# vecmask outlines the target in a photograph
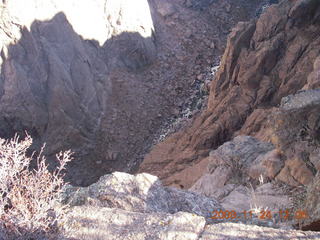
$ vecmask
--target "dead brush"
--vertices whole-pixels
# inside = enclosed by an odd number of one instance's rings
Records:
[[[6,140],[0,139],[0,239],[56,239],[58,232],[58,221],[63,218],[65,209],[57,204],[62,188],[65,184],[63,180],[64,172],[67,163],[72,160],[71,151],[61,152],[56,155],[59,164],[55,171],[49,172],[43,152],[43,147],[37,157],[27,155],[27,151],[32,143],[32,139],[28,134],[25,139],[20,141],[18,135],[10,140]],[[35,169],[29,169],[30,164],[35,158],[36,164]]]

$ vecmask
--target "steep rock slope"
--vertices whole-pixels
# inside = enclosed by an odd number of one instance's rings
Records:
[[[302,89],[318,88],[320,83],[318,76],[319,69],[318,62],[320,38],[320,2],[311,0],[288,1],[284,0],[277,5],[273,5],[266,10],[257,21],[239,23],[228,37],[227,47],[223,56],[219,70],[211,84],[209,100],[207,109],[199,116],[195,118],[191,126],[170,136],[163,142],[155,146],[145,158],[140,167],[140,172],[149,172],[158,176],[163,180],[165,184],[188,188],[204,173],[208,160],[209,152],[238,134],[255,135],[260,133],[263,137],[266,133],[261,133],[270,111],[280,103],[281,98]]]
[[[224,48],[224,41],[229,30],[236,22],[252,17],[265,1],[254,0],[249,3],[245,0],[229,1],[195,1],[121,0],[33,1],[10,0],[1,2],[0,39],[1,64],[0,87],[0,137],[10,137],[17,132],[23,135],[24,131],[28,131],[35,140],[34,150],[46,142],[48,147],[45,151],[46,155],[51,156],[63,149],[71,148],[75,153],[76,162],[70,164],[67,176],[69,181],[78,185],[87,185],[97,180],[101,175],[116,170],[129,171],[135,169],[145,151],[149,148],[163,123],[170,117],[178,116],[181,109],[185,107],[188,97],[194,93],[192,82],[209,68],[216,64]]]

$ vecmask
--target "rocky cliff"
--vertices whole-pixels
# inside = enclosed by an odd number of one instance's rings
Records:
[[[135,170],[143,155],[160,133],[161,128],[169,118],[180,117],[181,111],[197,104],[193,109],[201,108],[202,103],[198,101],[198,97],[190,98],[196,94],[200,85],[208,84],[208,69],[217,64],[225,46],[225,40],[230,29],[236,22],[246,20],[254,16],[266,1],[255,0],[249,3],[245,0],[229,1],[197,1],[119,0],[107,1],[103,0],[87,1],[33,1],[10,0],[1,2],[0,39],[1,64],[0,85],[0,136],[6,138],[12,137],[17,131],[21,136],[26,130],[35,140],[34,150],[38,150],[43,143],[47,142],[46,155],[50,157],[58,151],[65,149],[73,149],[77,160],[69,166],[67,177],[73,184],[86,185],[95,181],[102,175],[116,170],[129,171]]]
[[[158,175],[167,185],[185,188],[204,195],[217,198],[226,209],[244,210],[255,206],[264,209],[305,209],[309,216],[301,222],[289,224],[319,231],[319,197],[316,190],[319,182],[319,101],[319,89],[320,23],[320,1],[287,1],[283,0],[277,5],[272,5],[255,21],[240,23],[233,29],[229,37],[219,70],[211,83],[207,109],[194,119],[192,125],[172,135],[163,142],[155,146],[145,158],[139,170]]]
[[[278,107],[282,98],[303,89],[313,89],[319,87],[319,59],[320,27],[319,22],[320,14],[319,1],[302,1],[282,1],[277,5],[273,5],[266,10],[257,21],[239,23],[232,31],[228,38],[227,46],[223,56],[219,70],[211,83],[207,109],[199,116],[195,117],[191,126],[170,136],[163,142],[155,146],[145,158],[140,167],[140,171],[149,172],[158,176],[167,184],[188,188],[204,173],[208,162],[209,152],[237,135],[251,135],[266,141],[271,141],[272,135],[266,125],[268,117],[274,109]],[[312,128],[317,128],[313,124]],[[315,135],[317,130],[313,130]]]

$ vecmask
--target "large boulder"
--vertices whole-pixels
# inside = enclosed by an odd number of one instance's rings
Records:
[[[188,213],[181,212],[173,214],[163,213],[144,213],[132,212],[119,209],[114,209],[89,206],[82,206],[80,207],[75,207],[70,211],[64,224],[65,231],[64,236],[68,239],[86,240],[93,239],[101,239],[116,240],[120,239],[129,240],[143,240],[147,239],[158,240],[197,240],[205,225],[205,218]]]
[[[193,213],[207,218],[207,219],[211,217],[211,212],[221,208],[221,205],[213,198],[209,198],[195,193],[162,186],[162,185],[158,178],[149,174],[139,174],[135,176],[126,173],[114,172],[114,173],[107,175],[101,177],[98,182],[93,184],[88,187],[73,187],[69,185],[65,190],[62,196],[62,202],[68,203],[72,206],[77,206],[94,204],[98,206],[112,208],[117,208],[129,211],[142,212],[156,212],[175,213],[181,211]]]

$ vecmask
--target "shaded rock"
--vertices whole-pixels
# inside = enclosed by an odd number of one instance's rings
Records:
[[[204,174],[189,190],[206,196],[219,199],[223,197],[228,193],[228,189],[233,188],[228,183],[228,187],[224,188],[224,186],[229,179],[230,179],[232,172],[231,168],[224,166],[218,166],[214,171],[212,174]]]
[[[288,208],[292,205],[292,203],[288,195],[284,194],[277,186],[271,183],[267,183],[260,186],[255,189],[247,187],[241,186],[241,185],[236,188],[227,196],[221,200],[222,207],[229,210],[234,210],[241,214],[244,211],[259,211],[255,214],[259,215],[261,210],[267,209],[274,213],[278,213],[280,210]]]
[[[318,173],[314,178],[311,184],[307,187],[307,191],[306,196],[303,202],[299,207],[306,210],[309,217],[305,219],[304,219],[302,224],[305,228],[306,229],[312,230],[319,231],[319,226],[318,224],[320,220],[320,174],[318,171]],[[313,229],[313,227],[312,227],[313,223],[316,223]]]
[[[269,124],[272,131],[272,141],[286,159],[284,168],[280,173],[278,179],[292,185],[302,184],[306,185],[310,183],[313,177],[316,173],[319,167],[318,149],[319,147],[319,124],[320,116],[319,112],[320,108],[319,95],[320,97],[320,91],[316,89],[317,90],[307,90],[301,91],[296,94],[285,97],[282,101],[280,108],[273,113]]]
[[[163,187],[157,177],[147,174],[139,174],[135,176],[125,173],[115,172],[115,173],[101,177],[99,181],[87,187],[83,188],[68,186],[62,195],[62,202],[68,203],[72,206],[96,204],[94,205],[111,208],[117,208],[129,211],[142,212],[158,212],[175,213],[180,211],[189,212],[209,218],[210,216],[210,212],[221,207],[219,203],[215,199],[202,196],[198,194],[173,188]]]
[[[273,150],[263,155],[258,157],[252,164],[252,165],[248,170],[248,175],[253,178],[258,180],[260,176],[266,177],[270,179],[272,179],[279,173],[282,168],[284,164],[278,151],[279,150]]]

